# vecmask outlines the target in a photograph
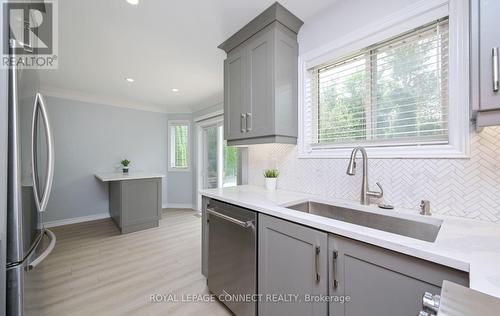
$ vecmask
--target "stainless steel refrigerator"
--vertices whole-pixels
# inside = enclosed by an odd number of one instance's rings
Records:
[[[39,91],[38,70],[13,68],[9,70],[9,91],[8,188],[7,221],[7,285],[7,306],[6,315],[36,315],[39,303],[40,283],[43,278],[43,271],[40,264],[50,253],[54,247],[56,239],[51,231],[43,227],[43,215],[49,199],[52,185],[54,166],[54,147],[47,109],[43,97]],[[12,47],[18,47],[19,43],[10,39],[11,54],[15,53]]]

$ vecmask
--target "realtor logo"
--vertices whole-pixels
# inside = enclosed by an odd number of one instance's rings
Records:
[[[57,68],[57,6],[54,1],[35,1],[11,2],[4,2],[2,6],[4,18],[9,21],[8,26],[9,42],[3,44],[3,49],[2,68],[15,66],[19,68],[53,69]]]

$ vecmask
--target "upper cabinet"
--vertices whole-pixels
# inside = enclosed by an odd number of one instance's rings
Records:
[[[500,95],[499,60],[500,38],[498,31],[500,28],[500,20],[498,16],[500,12],[500,1],[482,0],[471,0],[471,83],[472,81],[471,91],[473,110],[477,112],[477,126],[480,127],[492,125],[500,125]]]
[[[278,3],[275,3],[218,47],[226,51],[228,57],[224,62],[224,110],[225,138],[229,145],[241,145],[267,143],[296,143],[298,126],[297,115],[297,73],[298,51],[297,34],[303,22]]]

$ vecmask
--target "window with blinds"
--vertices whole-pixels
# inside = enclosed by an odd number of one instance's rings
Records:
[[[189,123],[175,122],[169,122],[170,143],[169,150],[170,161],[169,165],[169,169],[183,169],[185,170],[189,169]]]
[[[398,146],[428,144],[448,144],[448,17],[370,47],[350,56],[308,70],[309,78],[306,90],[305,135],[312,149],[326,147],[341,147],[356,144],[367,146]]]

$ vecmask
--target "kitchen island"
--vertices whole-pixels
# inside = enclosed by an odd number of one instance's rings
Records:
[[[157,173],[135,172],[131,172],[127,174],[121,173],[101,173],[95,174],[96,178],[106,183],[109,183],[109,209],[111,217],[122,233],[128,233],[155,227],[158,227],[161,216],[162,194],[162,179],[165,175]]]

